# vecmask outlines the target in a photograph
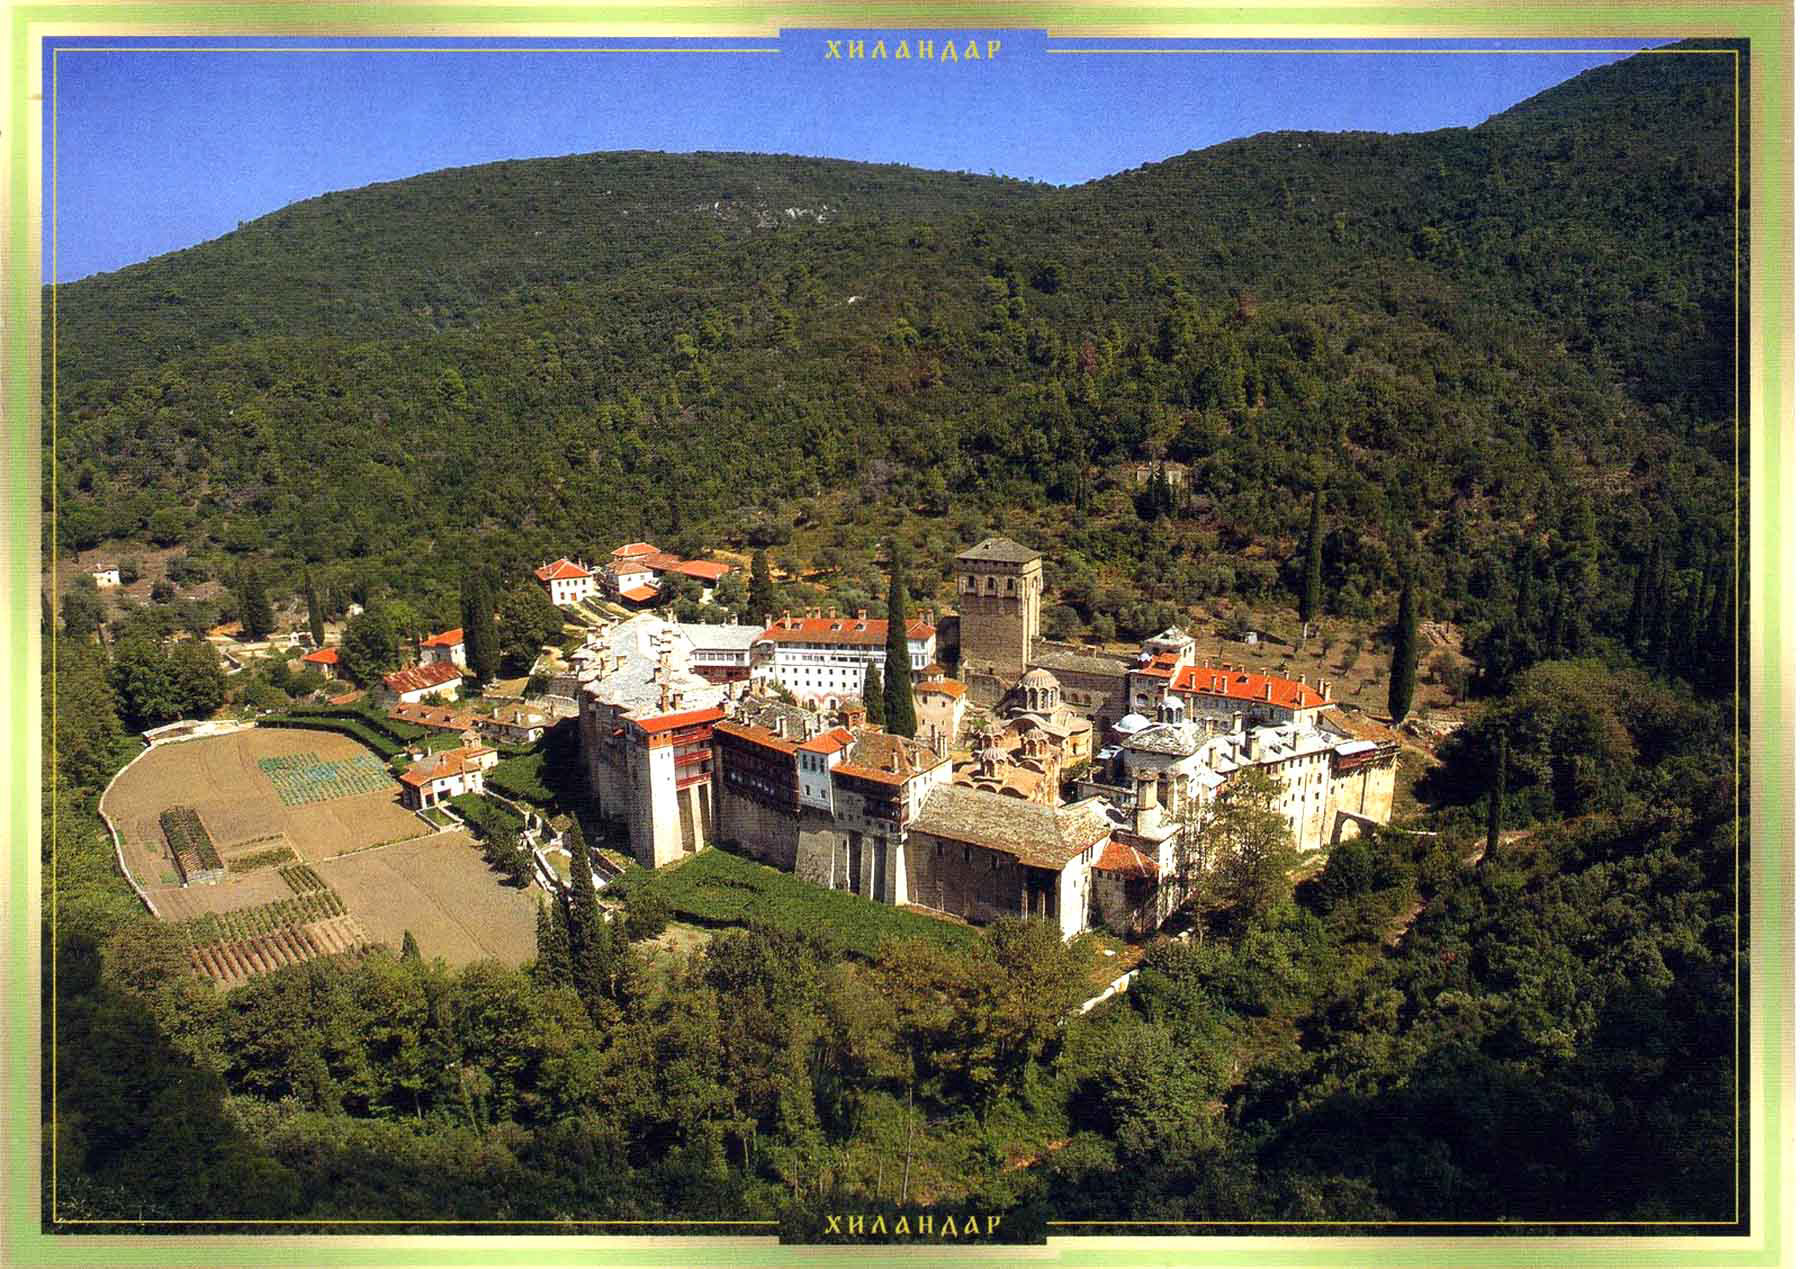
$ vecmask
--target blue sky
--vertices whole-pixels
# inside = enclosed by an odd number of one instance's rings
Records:
[[[826,156],[1076,183],[1257,132],[1281,129],[1411,131],[1470,125],[1580,72],[1657,41],[1470,41],[1244,42],[1048,40],[1041,31],[793,31],[776,39],[698,40],[689,47],[781,50],[776,54],[597,52],[674,47],[672,40],[49,40],[45,78],[53,87],[55,146],[46,114],[46,198],[54,175],[56,279],[70,281],[204,241],[302,198],[448,167],[506,159],[619,149],[763,151]],[[1250,49],[1593,49],[1594,53],[1388,54],[1235,53],[1198,56],[1093,56],[1051,52],[1109,47]],[[999,40],[999,56],[974,63],[892,58],[897,36],[941,44],[953,33],[959,49]],[[864,39],[865,58],[828,60],[828,40]],[[51,275],[52,217],[46,209],[45,278]],[[889,59],[866,56],[884,36]]]

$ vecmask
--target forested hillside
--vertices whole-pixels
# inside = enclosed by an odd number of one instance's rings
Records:
[[[950,556],[996,528],[1046,553],[1046,621],[1066,637],[1139,637],[1219,602],[1291,606],[1301,587],[1313,490],[1321,493],[1323,611],[1377,631],[1409,579],[1423,616],[1461,624],[1475,701],[1407,827],[1335,853],[1318,876],[1222,914],[1193,943],[1155,946],[1129,998],[1060,1027],[1069,975],[1041,927],[1000,925],[965,952],[897,942],[858,958],[833,939],[758,928],[725,936],[663,983],[609,941],[603,983],[583,993],[537,967],[448,969],[400,956],[293,966],[224,994],[188,976],[161,926],[136,911],[92,814],[136,707],[92,601],[62,631],[53,798],[58,814],[62,1216],[525,1219],[785,1218],[896,1203],[903,1156],[910,1202],[1093,1220],[1736,1220],[1737,995],[1748,973],[1735,702],[1748,592],[1739,577],[1741,257],[1730,56],[1645,54],[1582,75],[1477,127],[1417,135],[1289,133],[1251,137],[1072,188],[765,155],[597,155],[450,171],[296,204],[204,246],[57,290],[57,447],[44,458],[47,551],[165,549],[183,588],[112,623],[115,649],[234,613],[238,598],[193,595],[209,577],[281,602],[312,582],[334,614],[352,597],[432,630],[462,621],[458,585],[473,564],[517,581],[531,565],[644,537],[679,552],[768,547],[795,598],[877,608],[881,542],[903,543],[912,597],[948,601]],[[1178,493],[1134,471],[1185,470]]]

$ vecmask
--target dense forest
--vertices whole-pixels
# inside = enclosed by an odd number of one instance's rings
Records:
[[[1732,57],[1643,54],[1584,74],[1476,127],[1416,135],[1285,133],[1251,137],[1074,188],[769,155],[603,154],[456,170],[301,202],[197,248],[55,290],[56,444],[44,453],[46,552],[173,550],[172,581],[227,584],[204,601],[171,590],[106,633],[90,594],[59,599],[55,714],[46,695],[46,905],[54,903],[61,1217],[781,1218],[909,1200],[1082,1220],[1736,1221],[1738,1054],[1747,850],[1736,817],[1734,683],[1742,677],[1740,373]],[[1073,1021],[1064,950],[1032,924],[994,926],[967,952],[903,943],[852,956],[832,937],[754,928],[724,937],[665,983],[622,947],[580,985],[536,965],[448,968],[405,955],[291,967],[224,994],[198,981],[115,872],[94,798],[130,751],[159,637],[317,586],[333,612],[353,597],[447,627],[471,566],[502,576],[641,536],[683,553],[764,547],[846,607],[879,607],[879,543],[903,542],[913,597],[945,599],[953,549],[998,528],[1045,551],[1050,610],[1067,635],[1146,634],[1205,600],[1287,603],[1301,584],[1314,491],[1323,503],[1323,610],[1377,624],[1409,580],[1424,614],[1463,625],[1478,704],[1425,785],[1418,824],[1336,853],[1319,877],[1235,913],[1198,941],[1153,946],[1127,1000]],[[1522,844],[1480,850],[1499,736],[1506,735],[1501,821]],[[1180,496],[1144,495],[1127,473],[1139,463],[1185,470]]]

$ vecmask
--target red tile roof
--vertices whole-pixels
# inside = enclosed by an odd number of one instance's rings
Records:
[[[463,629],[459,627],[434,635],[423,641],[423,647],[441,647],[452,648],[465,642]]]
[[[642,556],[639,562],[650,569],[658,571],[667,571],[677,568],[683,562],[679,556],[658,550],[650,554]]]
[[[414,765],[400,777],[402,782],[416,788],[437,780],[464,774],[472,768],[479,769],[475,762],[478,757],[494,751],[483,746],[471,746],[441,751]]]
[[[642,603],[655,599],[660,592],[655,588],[646,586],[638,586],[620,590],[621,599],[636,603]]]
[[[461,678],[461,673],[454,665],[446,662],[437,662],[403,670],[384,676],[383,683],[389,690],[398,694],[412,691],[442,687]]]
[[[719,721],[724,718],[724,709],[717,707],[701,709],[640,719],[629,720],[630,724],[646,734],[655,734],[687,726]]]
[[[800,749],[813,753],[830,754],[839,752],[855,743],[855,735],[848,730],[840,727],[823,733],[799,746]]]
[[[465,731],[475,726],[472,714],[449,710],[442,706],[425,703],[400,702],[388,707],[387,718],[416,725],[446,730]]]
[[[949,680],[934,680],[925,682],[915,688],[915,692],[922,694],[942,694],[953,698],[963,696],[966,691],[965,685],[960,682]]]
[[[778,620],[759,636],[759,641],[840,643],[850,645],[869,646],[885,644],[888,633],[888,622],[884,619],[859,620],[853,617],[789,617]],[[910,640],[921,640],[931,637],[935,632],[933,626],[916,618],[909,622],[906,633]]]
[[[535,574],[540,582],[586,578],[592,575],[587,571],[564,557],[556,561],[535,570]]]
[[[691,560],[678,563],[671,570],[703,581],[716,582],[732,571],[733,565],[718,562],[699,560]]]
[[[335,647],[326,647],[307,653],[300,659],[304,663],[312,665],[335,666],[340,663],[339,650]]]
[[[1305,709],[1323,706],[1326,702],[1321,694],[1292,680],[1268,675],[1190,666],[1183,669],[1170,685],[1174,692],[1220,696],[1252,703],[1265,701],[1265,689],[1269,689],[1267,702],[1290,709]]]
[[[660,554],[657,547],[642,541],[629,543],[614,550],[611,554],[614,560],[624,560],[639,556]]]
[[[337,696],[328,698],[328,703],[334,705],[343,705],[352,703],[364,697],[364,692],[360,689]]]
[[[1156,878],[1160,870],[1155,862],[1134,848],[1116,840],[1110,840],[1094,865],[1094,870],[1123,875],[1132,879]]]

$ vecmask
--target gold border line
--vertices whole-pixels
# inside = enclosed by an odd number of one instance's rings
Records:
[[[1733,65],[1733,287],[1734,557],[1733,568],[1734,912],[1733,1035],[1734,1219],[1641,1221],[1571,1220],[1389,1220],[1045,1221],[1046,1228],[1437,1228],[1533,1230],[1547,1228],[1730,1228],[1742,1225],[1741,1054],[1741,894],[1736,883],[1741,873],[1741,453],[1741,66],[1739,48],[1618,47],[1614,48],[1236,48],[1044,48],[1050,56],[1371,55],[1567,55],[1626,58],[1643,54],[1731,54]],[[520,47],[152,45],[144,46],[53,45],[51,107],[51,451],[53,471],[58,451],[57,298],[59,263],[59,106],[60,58],[63,53],[306,53],[721,54],[780,55],[781,47]],[[58,830],[54,795],[51,806],[52,1060],[51,1083],[51,1222],[67,1226],[135,1225],[140,1226],[474,1226],[704,1227],[771,1228],[780,1222],[748,1220],[600,1220],[260,1219],[59,1219],[56,1214],[58,1161],[57,1004]],[[60,632],[54,624],[51,633],[52,790],[56,788],[57,646]],[[52,532],[60,518],[55,479],[50,490]],[[52,591],[59,595],[55,543],[50,560]]]

